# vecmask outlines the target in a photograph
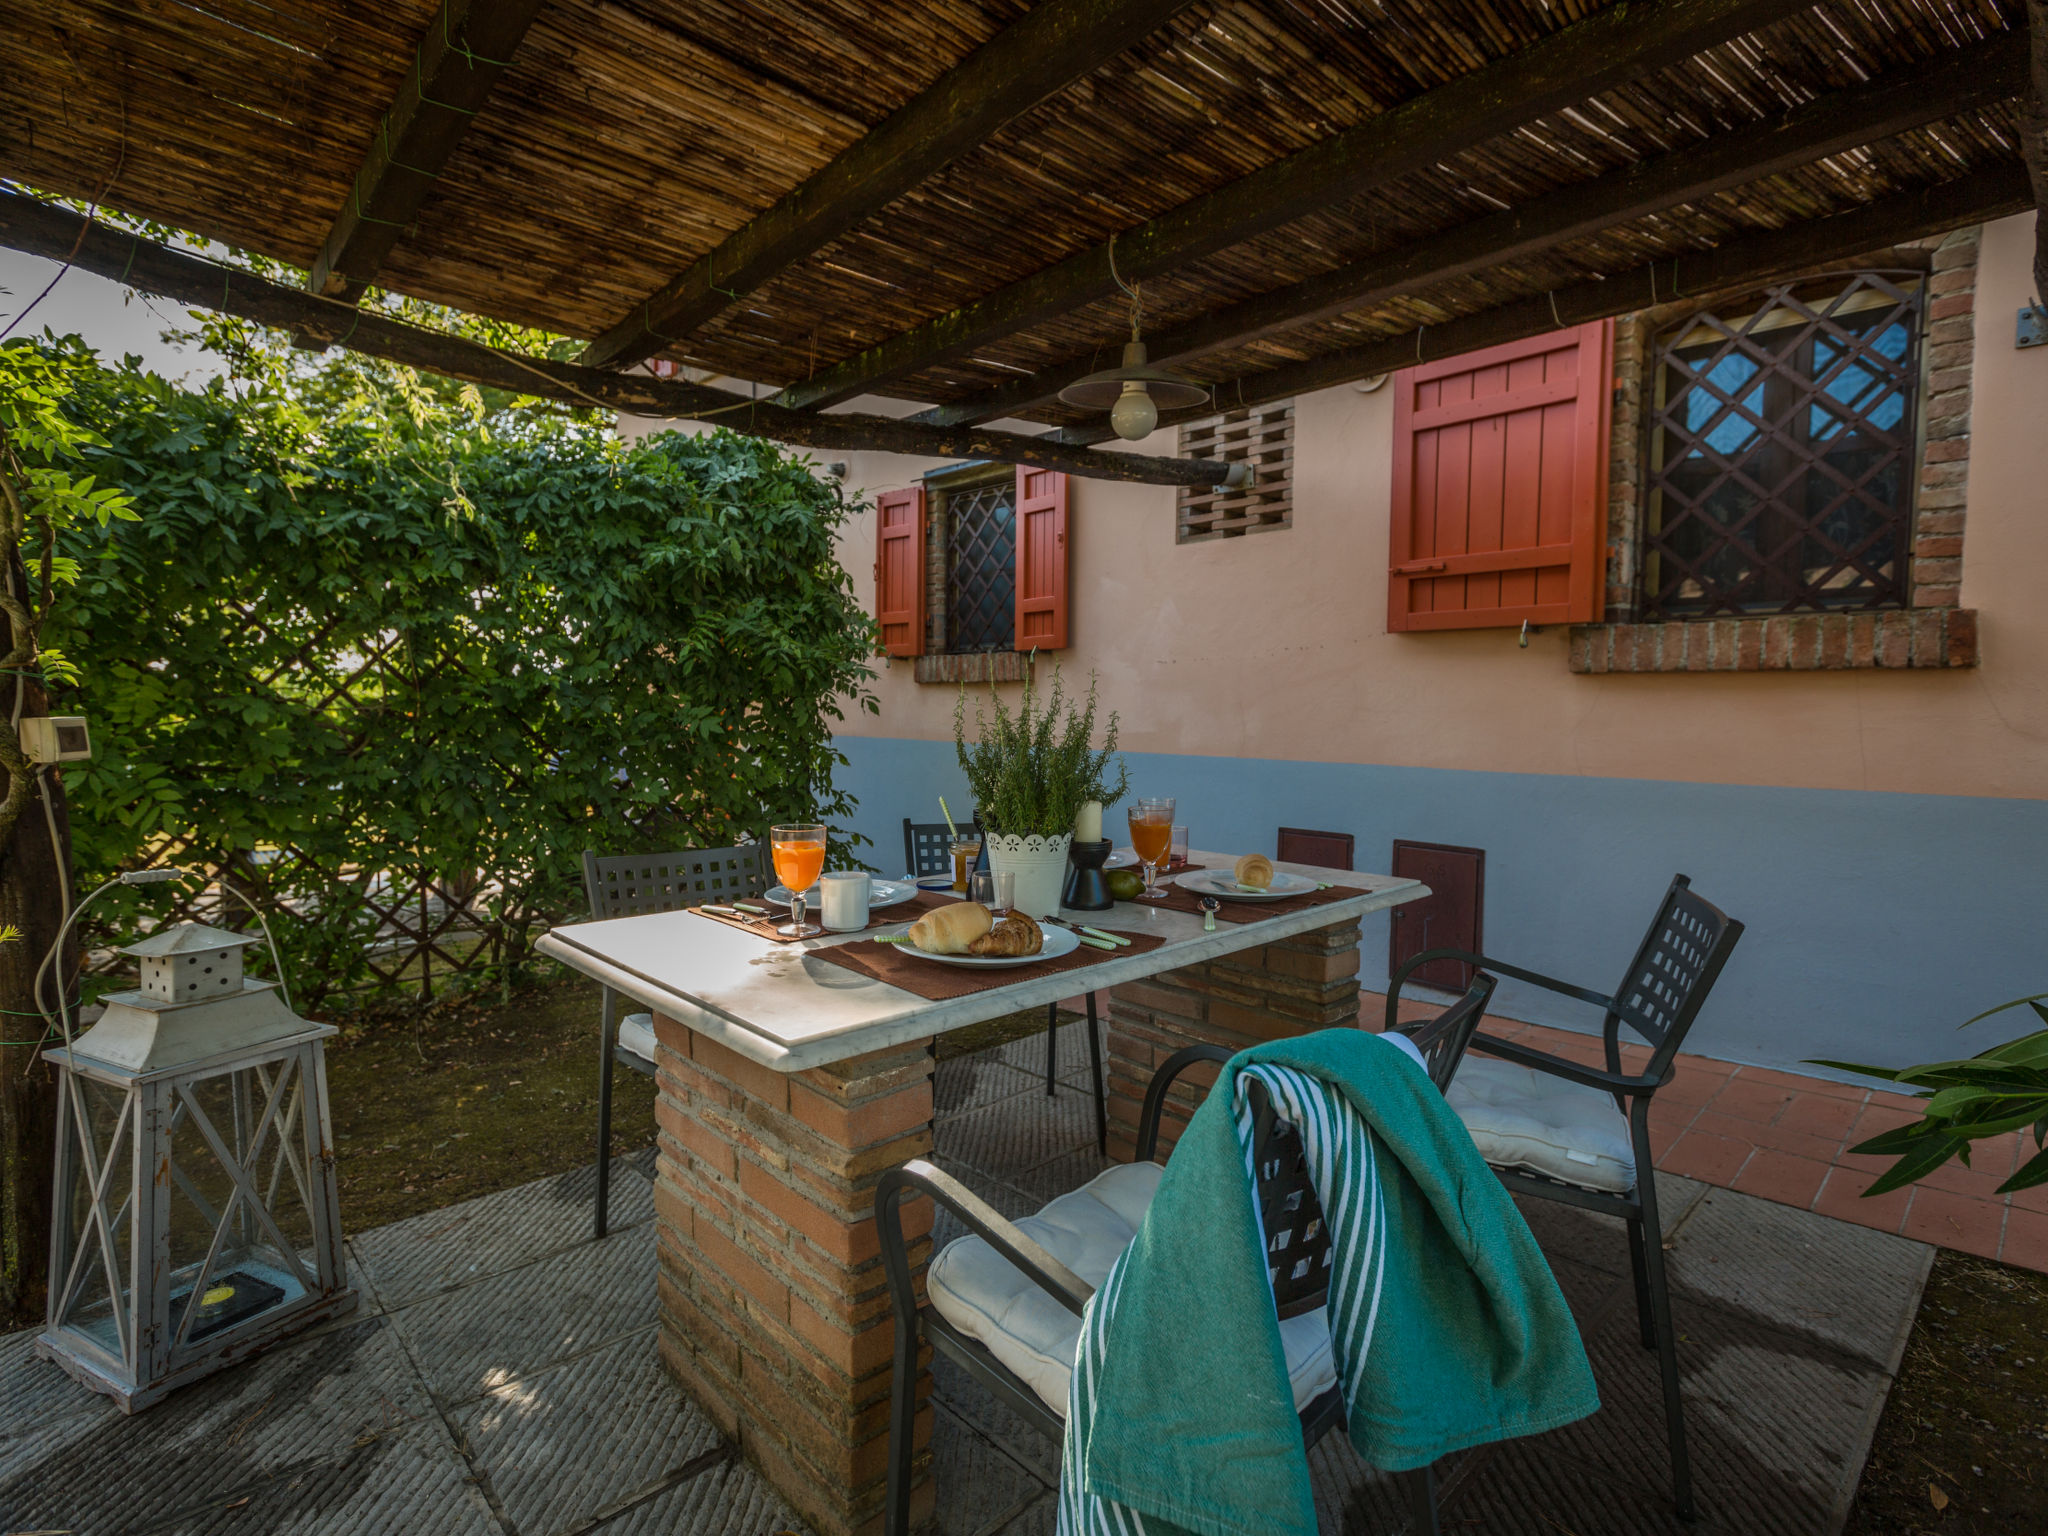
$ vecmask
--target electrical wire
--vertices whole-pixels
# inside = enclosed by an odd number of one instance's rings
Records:
[[[231,885],[222,875],[219,880],[224,892],[231,892],[244,902],[255,915],[263,932],[276,974],[278,987],[287,1010],[295,1012],[292,1005],[281,952],[275,941],[262,908],[254,899]]]
[[[65,940],[74,924],[92,902],[116,885],[136,885],[160,883],[189,877],[189,872],[175,867],[167,867],[123,872],[102,883],[83,898],[64,920],[36,972],[32,987],[32,998],[46,1023],[56,1023],[68,1049],[73,1044],[69,1015],[68,990],[58,977],[57,1011],[54,1016],[42,1005],[43,978],[55,968]]]

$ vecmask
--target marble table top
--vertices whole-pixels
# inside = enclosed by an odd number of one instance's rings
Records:
[[[541,937],[539,951],[761,1064],[786,1072],[804,1070],[1270,942],[1426,897],[1430,890],[1414,879],[1279,863],[1277,868],[1362,890],[1366,894],[1250,923],[1218,921],[1213,932],[1204,932],[1201,917],[1122,901],[1106,912],[1066,914],[1074,920],[1113,932],[1159,934],[1166,942],[1148,953],[1111,955],[1084,970],[996,988],[952,1000],[934,1001],[812,956],[811,952],[863,936],[829,935],[793,944],[771,942],[731,926],[681,911],[566,924]],[[1192,862],[1228,868],[1235,855],[1191,850]]]

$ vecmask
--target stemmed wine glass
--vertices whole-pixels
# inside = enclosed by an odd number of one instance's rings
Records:
[[[820,879],[826,851],[826,828],[821,824],[774,825],[769,832],[772,858],[777,878],[791,893],[791,922],[776,929],[783,937],[800,938],[818,935],[824,931],[819,925],[806,923],[806,892]]]
[[[1150,901],[1165,900],[1167,892],[1157,884],[1157,872],[1169,859],[1175,804],[1174,798],[1135,798],[1128,812],[1128,824],[1133,847],[1142,863],[1145,888],[1138,899]]]

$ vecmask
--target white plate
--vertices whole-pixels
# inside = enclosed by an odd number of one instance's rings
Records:
[[[929,961],[973,968],[1008,968],[1026,965],[1068,954],[1079,947],[1079,937],[1073,931],[1050,925],[1041,925],[1044,942],[1039,954],[1028,956],[990,957],[956,954],[929,954],[908,943],[895,946],[902,951]]]
[[[1271,887],[1264,891],[1251,891],[1239,887],[1231,869],[1205,869],[1183,872],[1173,883],[1201,895],[1211,895],[1228,900],[1250,902],[1273,901],[1312,892],[1318,889],[1318,882],[1292,873],[1275,871]]]
[[[1130,868],[1139,866],[1140,861],[1135,851],[1128,849],[1117,849],[1111,853],[1102,867],[1106,869]]]
[[[902,880],[874,879],[871,886],[870,908],[879,908],[897,904],[916,894],[918,888],[914,883]],[[791,893],[786,886],[776,885],[763,893],[763,900],[773,905],[787,907],[791,902]],[[805,895],[809,915],[814,917],[821,899],[821,888],[815,884]]]

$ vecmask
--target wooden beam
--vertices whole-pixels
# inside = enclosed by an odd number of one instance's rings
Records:
[[[647,298],[590,344],[577,361],[594,366],[624,367],[646,359],[695,330],[726,307],[848,231],[1013,120],[1157,30],[1191,0],[1046,0],[996,36],[774,205]]]
[[[1699,300],[1850,261],[1881,249],[2012,214],[2033,206],[2026,169],[2016,162],[2002,162],[1954,180],[1894,193],[1848,212],[1751,236],[1545,294],[1537,294],[1463,317],[1216,385],[1218,403],[1255,405],[1684,299]],[[1087,445],[1113,436],[1106,422],[1052,433],[1064,441]],[[1214,414],[1212,405],[1162,418],[1170,423]]]
[[[375,277],[387,255],[430,197],[437,179],[539,12],[543,0],[447,0],[429,23],[414,64],[380,123],[344,206],[324,242],[308,279],[311,290],[354,302]]]
[[[969,428],[936,429],[905,421],[864,415],[796,412],[705,386],[509,354],[460,337],[425,330],[302,288],[286,286],[86,220],[73,211],[17,193],[0,191],[0,244],[54,260],[190,306],[234,314],[327,345],[340,345],[451,378],[585,407],[592,406],[660,418],[692,419],[788,444],[819,449],[881,451],[947,459],[981,459],[1038,466],[1091,478],[1169,485],[1214,485],[1224,483],[1234,467],[1224,463],[1101,451],[1056,439]]]
[[[1362,258],[1301,283],[1242,302],[1145,338],[1155,366],[1243,344],[1294,326],[1337,315],[1541,251],[1935,121],[2021,94],[2027,80],[2027,38],[2015,31],[1969,46],[1930,65],[1916,65],[1813,100],[1788,113],[1604,175],[1389,251]],[[1053,367],[971,399],[926,410],[910,418],[930,425],[958,425],[997,419],[1043,404],[1097,365],[1092,356]]]
[[[2037,308],[2048,307],[2048,0],[2028,0],[2028,27],[2030,42],[2030,78],[2020,135],[2023,158],[2029,170],[2036,212],[2035,249],[2033,265],[2033,302]]]
[[[1116,292],[1110,258],[1126,282],[1163,274],[1430,165],[1548,114],[1807,8],[1807,0],[1622,0],[1544,39],[1116,236],[1111,243],[1085,250],[963,307],[899,334],[780,393],[781,403],[817,410],[1000,337],[1043,322]]]

